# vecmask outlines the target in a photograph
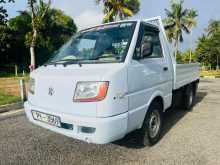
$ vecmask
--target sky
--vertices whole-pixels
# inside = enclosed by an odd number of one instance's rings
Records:
[[[102,10],[102,6],[95,3],[95,0],[52,0],[52,7],[60,9],[64,11],[67,15],[71,16],[79,29],[81,29],[98,24],[102,22],[103,15]],[[207,26],[210,19],[216,19],[220,20],[220,0],[184,0],[184,8],[193,8],[197,10],[199,15],[198,18],[198,22],[197,27],[193,29],[193,47],[195,47],[197,38],[201,36]],[[129,19],[143,19],[156,16],[160,16],[163,18],[165,17],[165,13],[164,9],[169,8],[169,4],[170,0],[140,0],[141,4],[140,10],[138,14]],[[6,5],[8,11],[9,17],[13,17],[19,14],[17,11],[19,11],[27,9],[27,0],[15,0],[15,3],[11,3]],[[184,43],[181,44],[181,50],[185,50],[188,46],[189,48],[190,39],[189,35],[184,35]]]

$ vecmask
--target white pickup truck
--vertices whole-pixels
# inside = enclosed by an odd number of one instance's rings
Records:
[[[176,102],[177,98],[181,99],[181,106],[185,109],[190,109],[193,105],[199,80],[199,64],[177,64],[173,57],[173,53],[167,40],[160,16],[146,20],[124,21],[104,24],[86,29],[79,32],[71,38],[69,42],[62,46],[48,62],[34,71],[30,75],[30,85],[28,99],[24,104],[27,117],[33,123],[42,127],[70,137],[93,143],[102,144],[108,143],[122,138],[130,132],[137,130],[138,134],[138,143],[144,146],[155,144],[160,138],[163,113]]]

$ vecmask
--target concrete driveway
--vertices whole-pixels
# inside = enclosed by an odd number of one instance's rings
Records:
[[[0,114],[0,165],[11,164],[17,164],[24,165],[28,164],[41,165],[49,165],[94,164],[112,164],[116,165],[123,164],[130,164],[159,165],[163,164],[176,165],[176,164],[185,165],[196,164],[201,165],[205,164],[214,165],[220,164],[220,79],[202,79],[199,88],[198,96],[196,104],[191,112],[186,112],[182,110],[169,111],[165,115],[165,122],[163,136],[159,143],[152,147],[141,148],[136,145],[134,134],[128,136],[120,141],[105,145],[99,145],[89,144],[60,135],[33,125],[29,123],[23,113],[19,111],[18,113],[4,115]]]

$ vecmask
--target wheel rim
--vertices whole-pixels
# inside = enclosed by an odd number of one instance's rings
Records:
[[[159,131],[161,122],[160,117],[159,111],[158,110],[154,110],[151,114],[150,116],[149,125],[149,136],[152,138],[156,137]]]

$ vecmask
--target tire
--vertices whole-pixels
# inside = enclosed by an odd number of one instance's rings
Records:
[[[184,110],[191,110],[194,104],[195,98],[195,93],[196,95],[195,90],[193,86],[194,85],[188,85],[184,91],[183,96],[183,104],[182,106]]]
[[[153,102],[150,106],[146,115],[142,126],[140,130],[138,130],[138,143],[142,146],[151,146],[157,143],[160,139],[162,124],[162,106],[161,104],[157,102]]]

